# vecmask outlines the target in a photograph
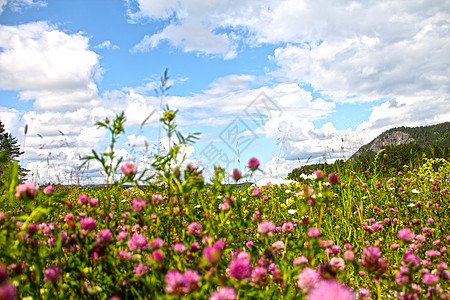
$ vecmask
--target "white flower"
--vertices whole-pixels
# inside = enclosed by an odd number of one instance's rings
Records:
[[[200,205],[196,205],[196,206],[193,207],[195,208],[200,208],[201,206]]]
[[[415,207],[415,204],[413,203],[411,203],[406,206],[410,207]]]
[[[246,199],[247,198],[242,198],[242,201],[245,201]]]
[[[297,210],[292,209],[288,210],[288,213],[291,214],[291,215],[296,213],[296,211]]]
[[[221,195],[217,196],[217,199],[222,199],[223,197],[224,196]]]
[[[284,193],[290,193],[292,192],[288,189],[284,191],[286,192]]]
[[[420,191],[416,189],[414,189],[413,188],[412,193],[418,193],[416,194],[420,193]]]

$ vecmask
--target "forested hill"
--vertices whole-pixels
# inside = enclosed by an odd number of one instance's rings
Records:
[[[361,147],[350,159],[352,161],[363,155],[368,155],[376,153],[384,146],[395,146],[403,144],[415,143],[421,146],[429,146],[441,148],[450,148],[450,122],[440,123],[442,124],[418,127],[401,127],[393,128],[384,132],[372,141],[369,143]]]

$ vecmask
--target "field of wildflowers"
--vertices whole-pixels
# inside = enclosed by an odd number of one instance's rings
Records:
[[[144,188],[136,185],[143,180],[133,162],[115,161],[113,150],[85,158],[100,161],[109,180],[120,170],[122,179],[105,187],[67,189],[49,186],[41,187],[32,182],[20,184],[12,177],[0,199],[0,299],[301,299],[450,299],[448,258],[450,243],[449,221],[450,167],[442,161],[436,169],[433,160],[419,169],[405,170],[390,178],[378,178],[372,174],[343,170],[338,173],[324,174],[321,170],[301,182],[277,185],[235,187],[221,184],[225,172],[217,166],[211,183],[205,183],[201,171],[192,165],[182,168],[177,156],[178,151],[176,143],[168,154],[155,157],[156,178]],[[174,122],[176,113],[167,109],[162,120],[170,135],[178,137],[179,145],[192,139],[178,136]],[[249,161],[247,170],[234,170],[234,180],[248,180],[254,172],[259,172],[259,160],[254,158]],[[113,146],[124,119],[98,123],[111,131]],[[123,183],[134,184],[134,188],[123,189]]]

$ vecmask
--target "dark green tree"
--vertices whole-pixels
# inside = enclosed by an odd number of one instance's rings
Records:
[[[0,119],[0,186],[3,186],[5,182],[9,177],[10,166],[14,161],[18,161],[18,158],[24,153],[21,150],[16,137],[15,137],[10,133],[6,132],[3,122]],[[20,179],[26,176],[27,171],[23,168],[19,166],[18,174]]]

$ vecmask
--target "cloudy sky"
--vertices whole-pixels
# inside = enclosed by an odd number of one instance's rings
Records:
[[[208,169],[220,165],[229,169],[244,168],[248,158],[255,156],[261,160],[265,177],[283,177],[293,168],[308,163],[348,157],[362,145],[391,127],[430,125],[450,120],[450,2],[439,0],[406,1],[276,0],[109,0],[0,0],[0,119],[24,147],[23,165],[32,171],[33,180],[72,183],[79,179],[97,181],[100,175],[96,165],[80,171],[80,157],[89,153],[92,148],[101,151],[108,142],[108,135],[94,126],[94,122],[124,111],[127,119],[125,136],[118,143],[118,154],[137,163],[142,170],[148,164],[158,144],[167,145],[167,138],[159,134],[160,103],[179,110],[179,129],[184,133],[201,132],[200,140],[192,147],[183,150],[188,160]],[[169,95],[161,100],[154,92],[166,67],[169,71],[171,89]],[[24,135],[25,124],[29,131]]]

